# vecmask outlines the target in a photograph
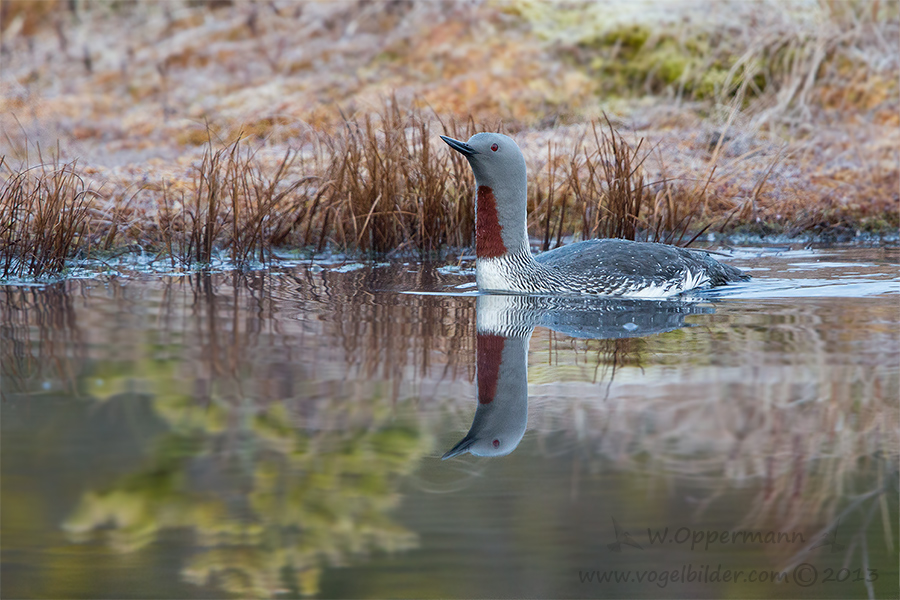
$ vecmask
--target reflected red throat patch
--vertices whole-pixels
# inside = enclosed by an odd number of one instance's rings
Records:
[[[476,351],[477,371],[478,397],[479,404],[488,404],[493,401],[496,393],[499,376],[499,370],[502,360],[502,351],[506,340],[503,336],[488,334],[478,334]]]
[[[487,186],[480,186],[477,191],[476,216],[476,257],[481,258],[495,258],[504,255],[507,251],[501,235],[502,228],[499,222],[495,199],[492,189]]]

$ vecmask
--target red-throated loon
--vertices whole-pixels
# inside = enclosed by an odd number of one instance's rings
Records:
[[[720,285],[750,278],[738,269],[718,262],[705,253],[662,244],[618,239],[586,240],[535,255],[531,254],[526,227],[527,181],[525,160],[517,144],[510,137],[495,133],[477,133],[466,142],[440,136],[450,147],[464,155],[472,167],[477,185],[476,212],[476,279],[479,290],[523,294],[544,294],[571,293],[642,298],[662,298],[676,295],[689,290]]]

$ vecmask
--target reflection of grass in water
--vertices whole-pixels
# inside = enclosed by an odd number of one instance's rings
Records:
[[[469,299],[371,297],[375,270],[341,274],[308,272],[306,279],[212,276],[174,281],[158,299],[158,312],[141,318],[145,341],[130,347],[132,363],[124,363],[117,351],[97,348],[83,339],[107,314],[142,315],[124,285],[111,281],[104,309],[90,314],[73,297],[102,293],[87,283],[73,281],[41,291],[5,290],[3,309],[10,344],[3,343],[4,382],[19,381],[23,392],[33,390],[34,380],[15,370],[37,366],[82,381],[99,372],[113,389],[126,389],[113,378],[148,379],[158,397],[153,408],[172,428],[143,470],[103,492],[90,492],[69,524],[78,540],[113,520],[117,525],[103,534],[116,547],[135,548],[157,538],[162,528],[188,526],[208,548],[185,573],[199,581],[209,576],[240,589],[310,588],[318,567],[350,561],[356,553],[403,546],[412,541],[383,518],[395,501],[396,484],[430,450],[430,422],[394,425],[391,420],[406,398],[387,382],[451,382],[471,378],[474,303]],[[896,545],[892,529],[896,480],[888,476],[897,465],[898,371],[889,359],[896,353],[893,307],[861,300],[828,301],[804,311],[791,304],[705,315],[703,325],[628,342],[628,360],[606,353],[608,343],[559,337],[548,346],[533,339],[531,357],[545,363],[542,352],[551,352],[554,369],[568,374],[549,383],[532,363],[536,381],[555,384],[552,401],[532,393],[530,426],[541,437],[553,426],[578,446],[582,468],[597,468],[609,460],[615,469],[661,472],[709,489],[705,510],[740,486],[761,490],[742,526],[813,530],[832,523],[859,496],[874,492],[858,509]],[[241,573],[234,564],[256,552],[277,564],[296,564],[287,584],[268,561],[260,571]],[[366,385],[310,387],[304,380],[328,381],[338,374]],[[885,473],[882,482],[858,481],[858,473],[875,473],[874,464]],[[603,402],[613,362],[619,361],[608,398]],[[335,532],[317,555],[308,546]],[[249,490],[238,498],[221,496],[220,489]],[[126,364],[137,364],[143,373],[122,374]],[[111,396],[72,384],[99,399]],[[205,400],[198,403],[183,394],[186,388]],[[334,507],[353,515],[342,522]],[[469,399],[455,404],[470,413]]]
[[[861,325],[879,320],[878,311],[850,300],[812,315],[798,314],[793,308],[768,312],[769,327],[758,327],[757,318],[720,328],[712,321],[702,336],[689,328],[643,341],[643,377],[621,379],[607,399],[599,389],[586,401],[581,387],[572,388],[576,395],[564,410],[554,410],[560,399],[545,404],[546,415],[533,421],[534,428],[545,435],[554,429],[575,430],[574,444],[592,448],[586,469],[602,468],[600,461],[611,460],[621,468],[676,475],[708,490],[696,507],[697,517],[727,501],[737,486],[759,489],[746,514],[734,528],[814,531],[823,536],[839,522],[844,523],[846,559],[867,562],[871,553],[892,553],[896,547],[896,513],[900,434],[894,425],[900,417],[900,373],[889,357],[898,355],[895,333],[886,328]],[[590,380],[590,369],[579,352],[574,357],[584,380]],[[556,359],[572,371],[573,355]],[[609,368],[610,357],[599,356],[597,364]],[[840,338],[835,337],[834,320],[841,321]],[[893,322],[895,316],[885,312],[882,323]],[[772,362],[772,357],[785,356],[785,362]]]
[[[159,441],[144,469],[124,477],[106,490],[87,492],[63,526],[79,542],[99,534],[120,552],[135,551],[155,541],[165,528],[191,528],[204,551],[194,554],[184,569],[186,579],[201,585],[210,583],[241,596],[270,596],[286,589],[294,593],[315,594],[323,567],[347,564],[355,557],[376,551],[398,552],[416,546],[415,535],[392,522],[387,515],[397,504],[396,482],[415,467],[430,444],[420,429],[390,421],[388,412],[371,411],[365,426],[343,429],[305,430],[284,404],[276,403],[243,417],[241,408],[214,402],[204,409],[187,397],[157,397],[152,403],[173,429]],[[241,496],[223,495],[217,486],[207,487],[201,482],[208,477],[231,479],[226,489],[243,489]],[[240,436],[238,452],[222,464],[222,444],[228,445],[231,437]],[[327,421],[341,406],[333,405],[317,417]],[[230,474],[234,460],[239,463],[237,475]],[[199,468],[204,475],[187,475]],[[222,430],[223,418],[230,426]]]
[[[806,316],[792,308],[768,312],[769,327],[757,327],[756,319],[719,326],[712,315],[702,336],[695,330],[683,329],[645,338],[617,340],[580,340],[538,330],[532,340],[529,379],[532,383],[585,382],[580,385],[560,384],[556,391],[574,394],[567,404],[553,392],[546,398],[535,395],[532,426],[542,437],[560,429],[577,449],[591,448],[583,465],[584,452],[575,451],[574,470],[608,468],[600,462],[612,461],[619,469],[671,474],[708,490],[697,503],[695,519],[727,502],[741,486],[759,491],[733,529],[739,530],[802,530],[809,536],[803,551],[780,557],[788,570],[809,557],[810,550],[840,524],[843,538],[840,554],[846,562],[868,569],[875,555],[881,561],[896,549],[895,507],[898,496],[898,431],[890,425],[899,418],[900,373],[883,354],[898,354],[893,330],[869,323],[880,321],[877,312],[849,301],[850,305]],[[773,545],[770,552],[797,552],[797,546]],[[834,318],[844,323],[840,340],[835,338]],[[771,362],[772,355],[793,357],[785,363]],[[895,318],[886,313],[880,322],[891,322]],[[737,362],[721,364],[720,355]],[[859,343],[865,343],[866,353],[858,353]],[[631,370],[617,381],[621,369]]]
[[[208,582],[243,596],[271,595],[285,588],[296,593],[315,594],[323,567],[347,564],[364,553],[402,550],[416,545],[415,537],[386,516],[399,499],[395,485],[416,466],[432,444],[425,430],[396,419],[399,397],[380,394],[391,386],[370,385],[352,392],[352,399],[333,395],[311,398],[303,394],[305,370],[295,369],[289,382],[276,366],[265,366],[275,357],[256,353],[267,344],[269,327],[229,328],[245,310],[268,321],[274,314],[256,312],[265,303],[266,279],[218,277],[177,282],[166,288],[161,331],[151,330],[147,345],[128,360],[113,356],[106,360],[91,359],[89,373],[81,372],[87,356],[70,354],[65,345],[31,347],[21,358],[62,364],[61,371],[75,370],[79,389],[103,402],[137,382],[154,397],[153,409],[172,429],[155,444],[151,456],[140,470],[116,481],[108,489],[88,491],[64,525],[74,541],[99,536],[119,552],[135,551],[157,540],[164,529],[190,528],[203,548],[184,568],[185,578],[196,583]],[[418,341],[369,330],[356,339],[363,347],[345,346],[349,363],[376,370],[375,356],[385,357],[382,345],[403,340],[394,357],[401,362],[421,351]],[[38,319],[38,331],[66,334],[55,315],[48,318],[24,304],[8,306],[13,321],[24,327]],[[170,340],[187,324],[192,346],[200,349],[201,365],[184,374],[184,348]],[[278,347],[295,345],[297,330],[289,330]],[[242,489],[240,496],[222,496],[219,480],[225,480],[224,489]],[[123,311],[130,311],[126,294],[116,295]],[[178,311],[187,310],[193,317],[183,324]],[[30,329],[19,330],[19,337],[29,338]],[[377,316],[356,313],[357,320]],[[257,400],[246,401],[247,394],[258,394]],[[54,302],[51,307],[65,307],[67,302]],[[78,331],[74,317],[66,322]],[[332,282],[330,295],[341,289]],[[386,377],[402,375],[387,369]],[[336,323],[344,325],[340,311]]]
[[[0,398],[5,398],[7,394],[29,392],[35,381],[57,380],[63,389],[73,391],[77,389],[77,369],[72,361],[64,358],[68,351],[70,358],[81,358],[85,349],[84,334],[78,326],[75,307],[67,290],[67,281],[46,286],[37,294],[33,289],[8,286],[0,287],[0,329],[3,341],[0,345]]]

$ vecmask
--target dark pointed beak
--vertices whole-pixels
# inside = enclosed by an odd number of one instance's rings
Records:
[[[469,450],[469,449],[476,439],[470,434],[468,434],[451,449],[442,456],[442,460],[446,460],[464,453]]]
[[[440,138],[452,148],[467,157],[479,153],[473,148],[465,143],[449,137],[441,135]]]

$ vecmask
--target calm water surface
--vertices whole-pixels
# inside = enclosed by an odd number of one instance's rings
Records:
[[[325,262],[249,274],[101,277],[41,286],[0,288],[2,319],[2,592],[5,597],[165,598],[212,597],[674,597],[797,598],[898,597],[898,447],[900,408],[900,280],[897,249],[790,250],[744,248],[732,263],[751,270],[755,280],[679,302],[620,302],[476,295],[470,263],[447,266]]]

